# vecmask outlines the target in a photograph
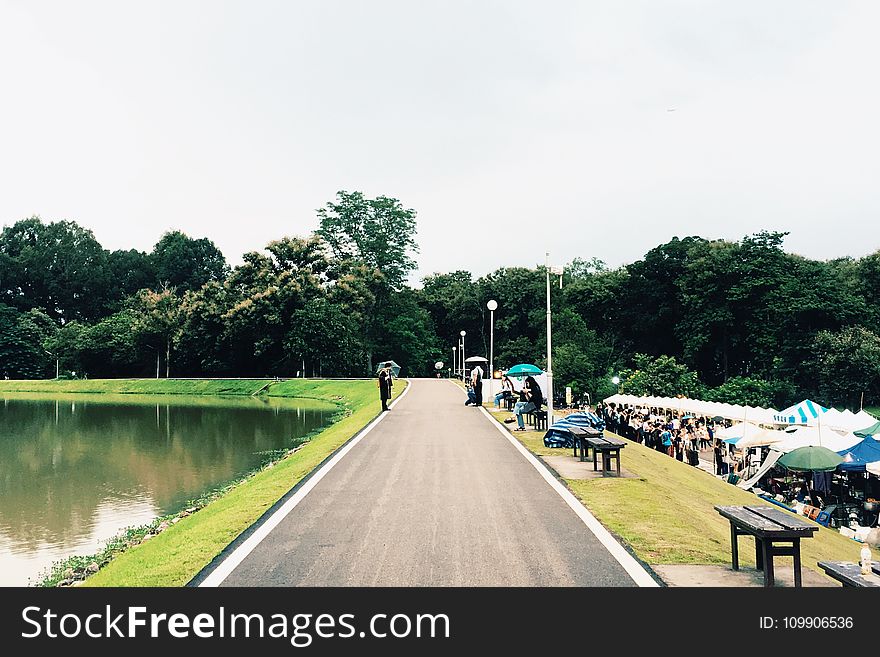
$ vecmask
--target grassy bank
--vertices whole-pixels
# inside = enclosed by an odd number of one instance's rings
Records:
[[[730,564],[730,544],[729,523],[716,512],[713,505],[750,505],[768,503],[699,469],[628,440],[627,445],[621,452],[621,467],[635,478],[564,479],[566,484],[599,521],[627,543],[639,558],[649,564]],[[811,539],[802,541],[802,566],[821,572],[816,563],[821,560],[857,561],[861,544],[841,536],[838,531],[818,526],[819,530]],[[545,448],[543,444],[543,431],[512,432],[521,443],[538,456],[571,456],[571,450]],[[740,556],[744,564],[754,566],[754,553],[748,540],[742,540]],[[499,421],[508,415],[506,411],[495,414]],[[780,558],[782,568],[791,558]]]
[[[185,584],[239,534],[330,454],[367,424],[381,411],[374,380],[342,381],[298,379],[274,383],[263,393],[269,396],[314,399],[335,404],[340,409],[336,421],[294,452],[247,478],[222,490],[222,494],[195,513],[185,514],[158,534],[152,535],[156,526],[123,536],[113,544],[122,551],[82,584],[89,586],[180,586]],[[54,392],[75,393],[249,395],[261,390],[269,381],[96,380],[92,381],[26,382],[0,381],[0,392]],[[395,386],[395,395],[400,394],[405,386]],[[140,543],[145,534],[152,537]]]
[[[0,381],[0,392],[90,393],[139,394],[178,394],[201,395],[253,395],[273,382],[262,380],[192,380],[164,379],[102,379],[97,380],[30,380]]]

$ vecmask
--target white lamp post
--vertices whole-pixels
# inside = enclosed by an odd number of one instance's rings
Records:
[[[620,386],[619,388],[620,380],[619,376],[615,375],[612,379],[612,383],[616,386],[618,387],[618,394],[620,391]]]
[[[491,396],[494,400],[494,311],[498,308],[498,303],[494,299],[487,302],[487,307],[490,311],[490,362],[489,366],[490,382],[489,391]]]
[[[461,337],[461,358],[462,380],[464,383],[465,379],[465,339],[466,331],[462,329],[460,333]]]
[[[453,353],[453,377],[457,371],[457,347],[453,345],[452,349]]]

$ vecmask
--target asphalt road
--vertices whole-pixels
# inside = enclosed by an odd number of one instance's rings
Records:
[[[464,392],[446,380],[414,379],[409,392],[386,415],[243,560],[221,584],[225,586],[634,586],[632,578],[540,474],[477,408],[463,406]]]

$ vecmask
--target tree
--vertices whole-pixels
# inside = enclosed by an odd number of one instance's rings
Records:
[[[26,379],[41,378],[46,376],[48,357],[43,346],[45,334],[34,317],[0,303],[0,376],[16,379]]]
[[[181,293],[188,290],[196,290],[210,281],[222,281],[228,273],[228,267],[221,251],[208,238],[194,239],[179,231],[170,231],[163,235],[150,254],[150,260],[159,283],[175,288]]]
[[[338,191],[336,202],[328,202],[325,207],[317,210],[321,227],[315,232],[328,243],[335,257],[340,260],[355,260],[380,271],[391,289],[400,290],[409,274],[417,265],[409,253],[417,253],[415,210],[404,208],[399,200],[383,196],[368,200],[361,192]]]
[[[708,391],[706,396],[706,400],[736,405],[767,407],[773,406],[777,393],[776,387],[770,382],[761,379],[750,377],[732,377],[721,385]]]
[[[677,362],[675,358],[668,356],[651,357],[645,354],[634,354],[634,368],[623,370],[620,374],[620,390],[626,394],[674,397],[679,395],[692,398],[702,398],[705,387],[700,381],[696,372],[691,371],[684,365]]]
[[[330,303],[324,298],[319,297],[307,301],[304,307],[293,313],[292,326],[284,342],[286,351],[290,352],[290,359],[295,363],[303,362],[307,371],[311,368],[312,375],[349,376],[358,371],[363,355],[363,345],[359,342],[357,326],[341,307]]]
[[[130,306],[131,314],[131,322],[134,330],[139,337],[140,343],[157,350],[157,363],[163,350],[165,354],[165,374],[166,378],[170,376],[171,366],[171,347],[179,329],[179,312],[180,300],[171,289],[166,287],[158,291],[150,290],[143,290],[132,298]]]
[[[0,236],[0,301],[22,310],[41,308],[58,323],[75,319],[95,319],[105,315],[114,297],[113,280],[107,267],[107,254],[91,232],[70,221],[62,221],[44,224],[39,217],[32,217],[4,228]]]
[[[868,403],[880,399],[880,336],[861,326],[852,326],[836,331],[821,331],[817,333],[813,345],[815,357],[813,363],[818,374],[819,384],[818,388],[823,400],[831,404],[841,404],[857,409],[863,392]]]

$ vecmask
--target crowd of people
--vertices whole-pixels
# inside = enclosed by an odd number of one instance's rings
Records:
[[[613,403],[607,404],[600,403],[597,407],[597,413],[605,422],[608,430],[621,436],[640,443],[696,467],[700,465],[700,452],[711,448],[713,453],[715,473],[719,475],[727,475],[733,466],[726,443],[716,436],[717,425],[712,419],[653,412],[659,409],[640,409],[629,407],[619,407]]]

